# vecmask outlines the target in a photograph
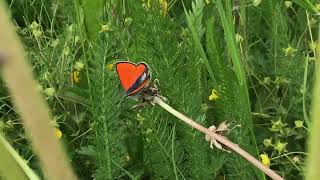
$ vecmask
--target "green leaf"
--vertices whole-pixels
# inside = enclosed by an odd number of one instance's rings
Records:
[[[313,13],[317,13],[317,10],[316,9],[309,0],[293,0],[293,2],[297,4],[306,10]]]

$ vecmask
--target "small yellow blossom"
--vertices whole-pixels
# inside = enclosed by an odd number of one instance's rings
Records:
[[[51,47],[55,47],[53,48],[57,47],[58,43],[59,45],[59,39],[56,39],[52,41],[51,46]]]
[[[313,51],[315,51],[317,47],[317,43],[318,44],[315,40],[315,42],[310,42],[309,44],[309,48]]]
[[[167,0],[159,0],[159,2],[161,9],[161,14],[165,16],[166,14],[167,16],[168,8],[168,4]]]
[[[33,21],[30,26],[31,29],[33,30],[39,28],[39,24],[35,21]]]
[[[131,160],[129,159],[131,159],[129,155],[125,155],[124,158],[124,160],[127,162]]]
[[[277,150],[279,154],[282,152],[286,151],[286,145],[289,143],[282,143],[279,141],[278,141],[274,148],[276,149],[274,150]]]
[[[70,53],[70,49],[67,45],[63,50],[63,54],[66,56],[68,56]]]
[[[236,33],[236,40],[239,44],[240,43],[243,41],[243,37],[238,33]]]
[[[77,61],[74,66],[75,69],[79,70],[79,71],[83,69],[85,65],[81,62],[79,61]]]
[[[292,8],[292,1],[285,1],[284,3],[287,9],[288,8]]]
[[[219,98],[219,97],[216,90],[214,89],[212,89],[212,91],[211,95],[207,98],[211,101],[213,101]]]
[[[63,134],[62,133],[60,129],[58,128],[56,128],[55,133],[56,136],[59,140],[61,138]]]
[[[111,24],[106,24],[102,25],[100,32],[100,33],[104,32],[108,32],[112,31],[112,29],[110,25]]]
[[[272,121],[272,126],[270,130],[270,131],[275,132],[279,131],[287,126],[287,123],[283,123],[280,118],[276,121]]]
[[[148,134],[152,133],[153,132],[152,129],[148,128],[145,133]]]
[[[106,68],[110,71],[112,71],[113,67],[114,67],[115,63],[110,63],[106,65]]]
[[[201,110],[204,112],[206,112],[209,108],[207,104],[205,103],[201,105]]]
[[[269,159],[268,154],[264,153],[265,154],[260,154],[260,156],[262,164],[263,164],[268,167],[270,166],[270,157]]]
[[[37,39],[41,37],[43,33],[41,29],[41,26],[35,21],[34,20],[30,26],[31,31],[35,38],[37,38]]]
[[[78,70],[74,70],[72,73],[71,77],[71,81],[74,83],[78,83],[80,80],[80,72]]]
[[[294,48],[290,45],[288,47],[283,49],[283,50],[285,54],[285,56],[291,56],[292,58],[293,54],[298,50]]]
[[[209,0],[205,0],[206,4],[209,4],[211,2]]]
[[[126,26],[129,26],[133,20],[133,18],[131,17],[126,17],[124,23]]]
[[[264,146],[267,147],[271,146],[272,144],[272,140],[270,139],[264,139],[263,142]]]
[[[303,128],[303,121],[299,120],[297,120],[293,123],[295,123],[295,127],[298,128]]]
[[[142,125],[145,120],[145,118],[138,113],[137,116],[137,118],[136,118],[139,124]]]
[[[38,39],[39,38],[42,36],[42,31],[39,29],[35,29],[37,30],[33,30],[32,33],[34,36],[34,37]]]
[[[298,163],[300,163],[300,159],[299,156],[295,156],[292,158],[293,162]]]
[[[55,88],[51,87],[52,88],[46,88],[44,91],[47,96],[54,96],[56,92]]]
[[[74,44],[78,43],[80,40],[80,36],[76,35],[74,39]]]

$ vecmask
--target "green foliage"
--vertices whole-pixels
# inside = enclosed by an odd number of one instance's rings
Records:
[[[167,98],[170,105],[206,127],[225,121],[233,126],[242,125],[231,130],[227,137],[258,158],[258,154],[267,154],[271,161],[270,167],[278,172],[286,179],[303,179],[303,171],[306,154],[305,143],[308,136],[309,126],[313,121],[310,117],[311,90],[315,76],[315,38],[318,32],[318,19],[315,14],[318,3],[306,0],[295,0],[291,5],[283,1],[269,0],[254,4],[250,1],[208,1],[204,0],[186,1],[147,0],[143,1],[76,1],[72,3],[61,1],[34,1],[35,6],[31,6],[32,1],[11,1],[24,6],[11,6],[13,17],[17,24],[17,30],[23,41],[35,74],[39,82],[39,87],[51,108],[53,116],[52,124],[63,133],[61,140],[67,148],[71,162],[80,179],[244,179],[264,179],[262,173],[237,155],[210,148],[203,135],[181,123],[159,107],[148,106],[139,111],[130,108],[139,102],[133,98],[125,98],[114,67],[116,61],[125,60],[136,62],[146,62],[152,70],[152,79],[158,79],[161,94]],[[10,143],[34,171],[42,176],[37,159],[25,137],[24,130],[7,93],[4,87],[0,83],[0,128]],[[213,88],[216,92],[216,98],[207,100]]]
[[[99,30],[100,32],[101,26],[101,20],[102,18],[105,1],[106,0],[98,0],[94,1],[88,0],[76,0],[75,4],[77,4],[77,9],[78,13],[80,13],[83,18],[84,19],[80,19],[84,21],[82,25],[86,26],[85,27],[86,37],[87,35],[88,40],[92,42],[96,42],[98,35]]]

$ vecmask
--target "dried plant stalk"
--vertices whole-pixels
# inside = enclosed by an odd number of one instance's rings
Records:
[[[265,166],[259,161],[252,156],[247,152],[241,148],[236,144],[235,144],[224,137],[218,134],[213,132],[206,128],[189,118],[177,111],[164,102],[158,97],[154,97],[154,102],[166,110],[170,113],[189,125],[196,129],[213,138],[230,149],[237,153],[247,160],[262,171],[271,178],[275,180],[284,180],[284,179],[272,170],[269,168]]]
[[[76,178],[68,162],[62,147],[58,140],[54,135],[54,129],[50,123],[49,111],[47,106],[37,89],[36,82],[33,78],[31,68],[26,60],[22,45],[20,43],[14,27],[10,21],[4,1],[0,0],[0,71],[9,90],[13,96],[13,100],[17,109],[21,116],[27,133],[30,135],[35,152],[38,154],[44,169],[44,173],[48,179],[66,179],[71,180]]]

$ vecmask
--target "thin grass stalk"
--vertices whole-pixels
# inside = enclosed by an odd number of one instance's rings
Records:
[[[192,36],[193,39],[196,45],[196,47],[198,51],[200,56],[204,61],[205,66],[210,76],[210,77],[214,84],[216,84],[216,80],[214,76],[213,71],[210,65],[209,61],[206,56],[205,52],[202,46],[199,38],[196,31],[194,26],[190,18],[190,16],[187,11],[183,2],[182,0],[182,3],[186,17],[188,26],[190,29]]]
[[[1,0],[0,3],[0,60],[0,71],[5,82],[9,90],[13,97],[13,101],[22,118],[26,132],[30,137],[35,151],[39,157],[44,170],[44,173],[47,179],[65,179],[72,180],[77,178],[72,171],[62,147],[55,135],[54,127],[50,123],[49,109],[37,89],[37,84],[32,75],[32,69],[25,59],[25,53],[13,26],[8,15],[5,2]],[[5,163],[2,160],[0,163]]]
[[[251,132],[251,138],[254,143],[256,153],[259,154],[256,144],[255,136],[254,136],[252,120],[251,114],[250,101],[247,86],[245,75],[244,68],[242,67],[241,60],[237,47],[234,30],[232,28],[232,22],[228,20],[226,14],[222,5],[221,0],[217,0],[219,1],[216,1],[218,10],[220,15],[222,24],[224,29],[228,47],[229,48],[232,61],[235,73],[238,79],[239,85],[240,94],[239,95],[243,105],[244,110],[245,108],[246,118],[245,116],[246,122],[243,122],[250,126],[249,128]]]
[[[177,111],[164,102],[159,98],[155,96],[154,101],[154,102],[176,117],[192,127],[210,136],[214,139],[240,155],[251,163],[262,171],[271,178],[275,180],[284,180],[284,179],[272,170],[264,165],[258,160],[256,159],[237,145],[230,141],[226,138],[215,133],[215,132],[211,131],[208,129],[199,124],[190,118],[187,117],[181,113]]]
[[[7,179],[13,179],[28,180],[30,179],[35,180],[39,180],[39,178],[30,168],[27,164],[6,140],[0,133],[0,157],[1,161],[6,163],[0,163],[0,177],[2,176],[6,178]]]

